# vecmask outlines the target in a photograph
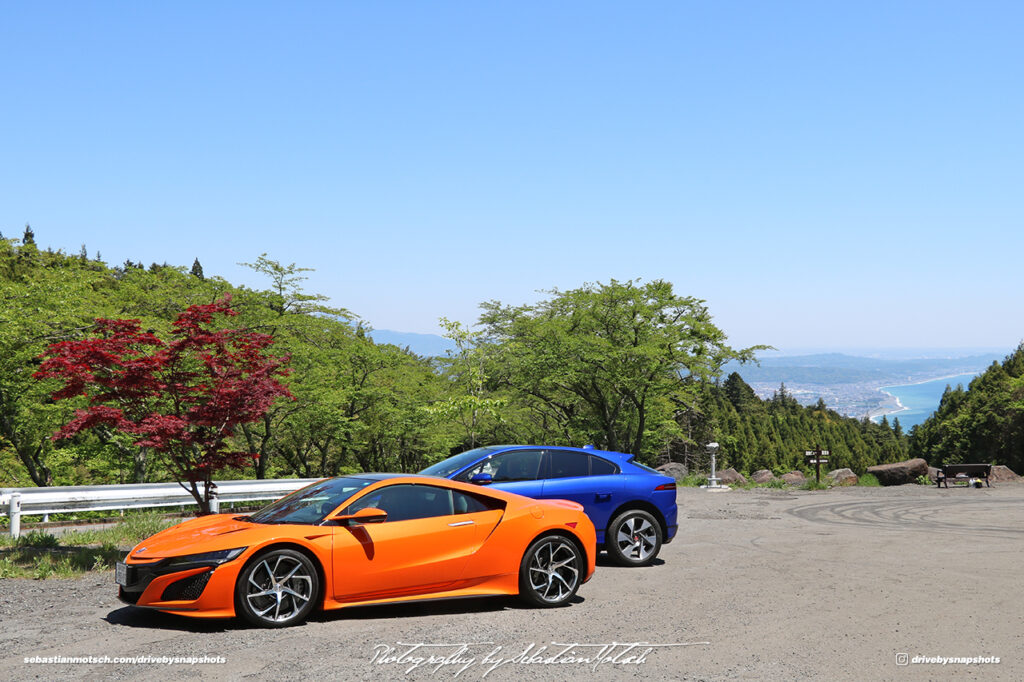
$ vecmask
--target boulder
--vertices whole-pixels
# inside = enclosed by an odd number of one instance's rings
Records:
[[[763,484],[775,479],[774,474],[769,470],[764,469],[756,471],[752,474],[751,479],[755,484]]]
[[[1016,482],[1022,478],[1004,465],[993,465],[990,470],[989,479],[990,482]]]
[[[790,485],[802,485],[806,482],[806,478],[802,472],[798,471],[792,471],[781,476],[781,479],[786,483]]]
[[[867,472],[876,476],[882,486],[887,486],[915,483],[918,476],[928,476],[928,466],[924,459],[916,458],[905,461],[868,467]]]
[[[677,462],[669,462],[655,468],[662,474],[673,477],[678,481],[683,479],[689,474],[688,469],[684,464]]]
[[[828,472],[828,477],[833,481],[835,485],[842,486],[846,486],[857,485],[859,478],[848,468],[843,468]]]
[[[717,472],[717,476],[723,485],[744,485],[748,482],[745,477],[733,468],[729,468],[725,470]]]

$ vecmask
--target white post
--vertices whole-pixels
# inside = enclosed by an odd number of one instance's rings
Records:
[[[210,514],[219,514],[219,501],[218,496],[216,490],[212,490],[209,501]]]
[[[710,456],[711,460],[711,472],[706,485],[701,487],[708,488],[721,488],[720,481],[717,477],[716,472],[716,453],[719,447],[717,442],[707,443],[706,449]]]
[[[21,494],[16,492],[11,495],[9,505],[8,516],[10,520],[10,532],[12,538],[18,538],[20,535],[21,511]]]

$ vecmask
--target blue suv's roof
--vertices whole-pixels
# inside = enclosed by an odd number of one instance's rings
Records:
[[[492,452],[494,453],[520,449],[555,449],[576,451],[591,454],[595,454],[610,459],[622,462],[628,461],[634,458],[634,455],[615,451],[606,451],[587,446],[582,447],[568,446],[536,445],[495,445]]]

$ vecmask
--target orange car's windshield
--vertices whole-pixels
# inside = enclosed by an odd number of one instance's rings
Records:
[[[275,502],[246,518],[251,522],[266,524],[319,524],[331,512],[360,490],[374,482],[374,480],[350,477],[340,477],[323,481],[303,488]]]

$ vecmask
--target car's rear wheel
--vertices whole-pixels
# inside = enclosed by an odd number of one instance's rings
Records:
[[[573,597],[581,584],[581,578],[584,568],[584,558],[578,546],[570,539],[562,535],[550,534],[535,540],[528,548],[524,555],[520,570],[520,596],[533,605],[544,607],[551,607],[563,605]]]
[[[319,585],[319,577],[313,562],[303,553],[289,549],[276,549],[260,554],[248,563],[241,571],[236,586],[236,604],[238,613],[251,624],[261,627],[274,628],[292,625],[303,622],[315,606]]]
[[[636,509],[623,512],[614,519],[609,526],[606,541],[606,550],[613,561],[623,566],[644,566],[650,564],[658,555],[662,542],[660,526],[654,516],[643,510]]]

